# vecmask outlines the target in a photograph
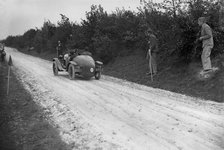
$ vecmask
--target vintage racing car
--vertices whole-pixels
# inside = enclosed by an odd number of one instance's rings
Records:
[[[69,52],[63,55],[59,55],[58,58],[53,58],[53,72],[56,77],[60,71],[67,71],[71,80],[75,79],[75,77],[81,77],[87,79],[89,79],[94,76],[95,78],[95,79],[99,80],[101,76],[102,69],[103,63],[99,61],[95,61],[92,56],[90,52],[86,51],[83,51],[77,49],[71,50]]]
[[[5,60],[6,53],[4,49],[4,44],[0,43],[0,56],[1,62],[4,62]]]

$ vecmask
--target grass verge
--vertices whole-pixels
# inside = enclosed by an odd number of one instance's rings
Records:
[[[146,72],[148,72],[148,67],[146,59],[140,55],[133,55],[131,56],[121,57],[116,59],[114,62],[106,66],[104,70],[104,74],[112,76],[145,85],[170,91],[204,99],[206,100],[210,100],[218,102],[224,102],[224,75],[223,66],[220,62],[221,58],[217,58],[213,60],[213,65],[221,69],[215,75],[215,76],[207,80],[199,80],[198,76],[202,68],[201,62],[193,62],[189,64],[182,62],[178,62],[172,63],[168,61],[160,62],[158,65],[159,70],[157,75],[154,76],[152,82],[150,75],[146,75]]]
[[[5,150],[32,150],[36,149],[40,150],[68,150],[71,148],[67,145],[60,139],[58,131],[52,126],[48,122],[43,110],[34,102],[29,94],[23,87],[19,81],[18,81],[13,73],[10,77],[10,86],[9,95],[7,95],[7,79],[8,68],[6,63],[0,63],[0,107],[0,149]]]

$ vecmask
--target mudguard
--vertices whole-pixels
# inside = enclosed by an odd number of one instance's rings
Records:
[[[69,61],[69,64],[73,64],[74,66],[78,66],[78,64],[77,63],[73,61]]]
[[[53,62],[56,62],[56,64],[59,70],[64,70],[58,58],[53,58]]]
[[[96,65],[98,65],[102,66],[103,64],[103,62],[97,61],[95,61]]]
[[[95,71],[96,72],[101,72],[102,70],[103,63],[99,61],[95,61],[96,66]]]
[[[80,67],[77,63],[73,61],[69,61],[68,65],[67,66],[67,70],[68,72],[68,68],[70,64],[74,65],[75,69],[75,72],[80,72]]]

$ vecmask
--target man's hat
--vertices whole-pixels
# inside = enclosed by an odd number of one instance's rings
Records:
[[[207,21],[206,17],[200,17],[199,16],[198,21],[200,21],[205,23]]]
[[[147,33],[153,33],[152,29],[150,28],[148,28],[147,31]]]

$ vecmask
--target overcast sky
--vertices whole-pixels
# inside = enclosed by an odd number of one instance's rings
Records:
[[[56,24],[60,19],[60,13],[65,15],[73,22],[80,22],[82,17],[84,20],[86,11],[90,11],[90,6],[93,4],[97,5],[101,4],[102,7],[109,13],[117,8],[122,8],[134,10],[136,11],[138,6],[140,6],[140,0],[0,0],[0,39],[4,39],[9,35],[21,35],[28,30],[36,27],[40,28],[43,24],[44,20],[48,20],[48,19],[52,22]]]

